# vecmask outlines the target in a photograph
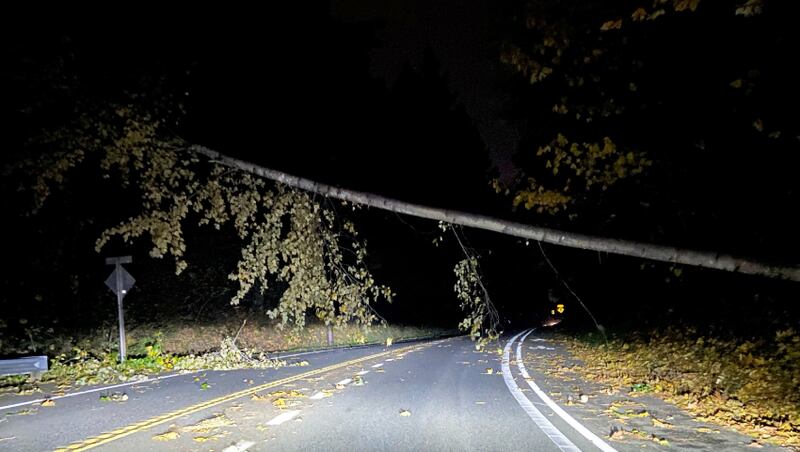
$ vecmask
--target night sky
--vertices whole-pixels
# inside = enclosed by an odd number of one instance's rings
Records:
[[[498,59],[499,45],[498,21],[493,18],[490,3],[477,1],[391,1],[366,4],[358,1],[343,0],[332,2],[332,14],[345,23],[373,22],[381,25],[378,37],[381,45],[370,52],[372,73],[384,79],[389,85],[395,81],[403,65],[419,66],[426,48],[431,48],[439,59],[459,102],[463,104],[476,123],[491,153],[493,164],[499,167],[503,175],[510,175],[513,171],[511,157],[517,146],[518,133],[515,127],[499,116],[509,96],[497,86],[502,73]]]

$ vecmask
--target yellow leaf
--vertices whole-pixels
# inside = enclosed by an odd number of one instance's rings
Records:
[[[158,441],[168,441],[177,439],[180,436],[178,432],[174,431],[169,431],[164,433],[156,435],[153,436],[152,439]]]
[[[600,28],[601,31],[608,31],[614,29],[621,29],[622,21],[622,19],[617,19],[619,20],[614,20],[608,21],[602,24]]]
[[[55,406],[55,402],[49,398],[41,403],[41,406],[46,407],[51,407]]]
[[[645,9],[640,7],[631,15],[632,20],[635,21],[642,21],[646,19],[647,17],[647,13]]]
[[[735,11],[735,15],[741,15],[747,17],[762,14],[763,4],[762,0],[748,0],[745,4],[739,7]]]
[[[698,6],[699,0],[674,0],[673,4],[675,11],[679,12],[688,9],[694,12]]]
[[[410,410],[405,409],[401,409],[399,412],[399,415],[405,417],[411,416],[411,414]]]
[[[193,438],[194,441],[200,443],[211,441],[224,437],[226,433],[218,433],[218,434],[206,436],[198,436]]]
[[[672,424],[668,423],[669,422],[662,421],[654,417],[653,416],[652,421],[654,427],[665,428],[673,428]]]

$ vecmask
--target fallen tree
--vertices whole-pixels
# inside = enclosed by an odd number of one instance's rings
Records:
[[[293,187],[341,200],[412,216],[496,232],[503,234],[561,246],[628,256],[665,262],[794,281],[800,281],[800,267],[773,265],[751,259],[713,252],[692,250],[655,244],[595,236],[541,227],[475,214],[409,203],[371,193],[355,191],[320,183],[261,166],[229,156],[203,146],[195,145],[189,149],[221,164]]]

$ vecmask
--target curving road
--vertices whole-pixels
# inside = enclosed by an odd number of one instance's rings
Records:
[[[466,337],[383,347],[379,346],[326,351],[285,358],[291,362],[306,361],[308,365],[265,370],[245,370],[185,374],[113,388],[89,388],[55,400],[55,406],[48,407],[18,398],[0,397],[0,450],[31,451],[63,449],[124,451],[141,450],[293,451],[300,450],[351,451],[358,450],[423,450],[427,451],[482,450],[590,451],[641,450],[642,444],[610,443],[607,419],[566,410],[553,402],[524,365],[526,350],[534,348],[535,339],[528,330],[503,339],[502,349],[478,352]],[[102,401],[99,396],[125,392],[127,401]]]

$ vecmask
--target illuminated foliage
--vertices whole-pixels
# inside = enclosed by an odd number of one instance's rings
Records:
[[[453,289],[461,303],[461,309],[466,312],[466,316],[459,324],[459,329],[468,333],[471,339],[477,342],[477,346],[482,347],[491,340],[497,339],[498,333],[490,320],[491,316],[490,312],[493,308],[480,287],[480,277],[478,271],[478,258],[472,257],[459,261],[453,269],[457,279]]]
[[[731,427],[773,443],[789,447],[800,447],[800,394],[797,390],[797,384],[800,380],[800,337],[794,329],[777,330],[771,340],[735,341],[700,335],[689,329],[672,329],[662,332],[652,332],[640,338],[617,339],[602,345],[594,345],[566,338],[570,351],[584,363],[576,368],[586,377],[615,387],[656,393],[701,417]]]
[[[36,173],[33,189],[36,207],[40,207],[50,193],[51,186],[62,183],[69,170],[85,160],[97,161],[106,178],[118,178],[124,186],[136,190],[141,202],[141,212],[102,233],[95,246],[98,252],[117,236],[127,243],[144,236],[149,237],[152,258],[174,257],[178,275],[186,268],[184,229],[192,221],[219,229],[226,225],[233,228],[243,244],[237,268],[228,276],[240,286],[231,302],[236,305],[251,289],[264,291],[277,280],[287,286],[277,305],[266,313],[272,318],[279,318],[281,326],[291,324],[302,327],[309,312],[326,324],[339,325],[353,321],[362,325],[371,325],[378,319],[373,306],[379,300],[392,298],[391,288],[376,283],[365,263],[366,249],[352,223],[337,217],[329,200],[316,198],[311,194],[268,182],[243,172],[200,159],[180,139],[168,138],[159,120],[128,106],[117,106],[99,113],[84,115],[68,127],[46,134],[40,142],[53,151],[22,165]]]
[[[553,214],[564,208],[573,199],[570,194],[572,181],[578,181],[587,192],[597,185],[604,191],[622,179],[634,175],[640,174],[651,162],[635,151],[621,152],[609,137],[604,137],[602,143],[584,143],[570,142],[563,134],[558,134],[557,138],[537,150],[536,157],[544,161],[545,168],[551,172],[553,177],[563,181],[563,188],[559,190],[547,189],[533,178],[528,178],[528,186],[518,190],[513,200],[513,208],[522,205],[529,210],[535,208],[538,213],[545,212]]]
[[[471,339],[476,342],[476,348],[480,349],[486,346],[490,341],[498,339],[500,334],[499,327],[499,315],[483,282],[478,261],[479,257],[472,249],[467,247],[462,239],[463,231],[450,224],[440,222],[439,227],[444,232],[451,231],[465,256],[466,257],[457,263],[454,269],[456,280],[454,291],[466,316],[459,324],[459,329],[468,333]]]
[[[638,183],[657,159],[652,155],[671,152],[656,138],[639,129],[641,114],[657,111],[675,115],[687,107],[668,98],[670,92],[727,92],[723,86],[700,86],[708,80],[674,80],[662,68],[672,69],[684,64],[688,72],[698,69],[692,65],[695,40],[701,40],[701,23],[711,17],[728,21],[732,30],[746,26],[745,21],[733,22],[735,16],[754,16],[762,14],[764,7],[761,0],[707,5],[699,0],[657,0],[650,2],[594,2],[536,0],[517,3],[508,14],[510,30],[502,46],[499,59],[513,76],[519,105],[514,114],[522,117],[524,139],[518,152],[520,170],[514,181],[492,181],[495,192],[509,195],[513,206],[551,215],[567,212],[573,216],[575,204],[609,197],[604,192],[613,186]],[[780,139],[782,132],[765,120],[734,92],[730,102],[736,106],[735,112],[751,112],[745,122],[774,140]],[[752,77],[743,79],[740,73],[732,72],[725,83],[750,95],[753,91]],[[687,34],[686,26],[691,26],[692,38],[683,39],[672,48],[647,46],[651,42],[668,43],[677,40],[672,36]],[[693,125],[685,131],[669,129],[668,133],[680,136],[693,134]],[[706,146],[704,139],[685,143],[686,148]],[[742,64],[726,61],[725,69],[740,70]],[[660,134],[657,123],[647,125]],[[691,102],[704,102],[694,97]]]

